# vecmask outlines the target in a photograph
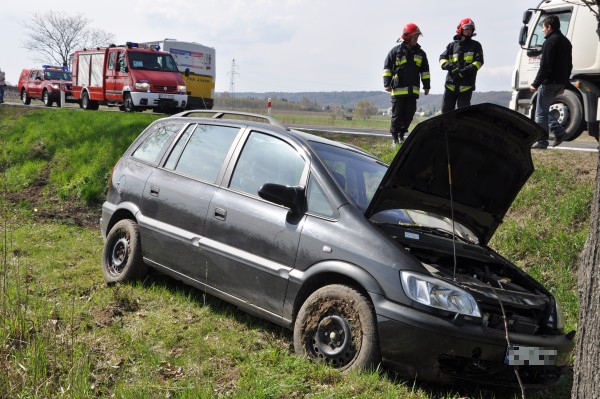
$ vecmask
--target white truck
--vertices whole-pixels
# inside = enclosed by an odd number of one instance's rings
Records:
[[[598,6],[589,1],[573,0],[544,0],[539,3],[537,7],[526,10],[523,16],[523,24],[519,38],[521,49],[518,53],[513,78],[512,96],[509,107],[514,110],[532,118],[535,116],[536,94],[530,92],[529,88],[539,69],[541,50],[544,38],[542,31],[542,21],[549,15],[557,15],[561,23],[561,30],[571,42],[573,47],[572,54],[573,66],[570,83],[565,89],[564,93],[556,98],[549,110],[567,130],[567,141],[574,140],[585,130],[598,141],[600,113],[598,102],[600,94],[600,40],[597,33],[598,23],[596,16],[598,12]]]
[[[144,43],[147,44],[159,45],[162,51],[169,52],[175,60],[186,84],[188,97],[188,109],[212,109],[214,102],[214,97],[216,66],[215,49],[198,43],[181,41],[167,38],[167,39]]]

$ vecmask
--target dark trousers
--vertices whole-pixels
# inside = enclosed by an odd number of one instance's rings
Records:
[[[392,112],[390,132],[396,142],[400,136],[403,140],[405,132],[407,132],[416,111],[417,103],[417,97],[413,96],[392,96]]]
[[[446,88],[443,96],[442,113],[446,113],[451,111],[455,109],[471,105],[471,100],[473,91],[471,90],[464,92],[460,93],[452,91]]]

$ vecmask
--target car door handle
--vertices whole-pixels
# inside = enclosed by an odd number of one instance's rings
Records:
[[[227,211],[225,209],[221,208],[215,208],[214,217],[219,220],[225,220],[226,218]]]
[[[160,188],[157,186],[151,186],[150,191],[150,195],[153,196],[158,197],[159,195]]]

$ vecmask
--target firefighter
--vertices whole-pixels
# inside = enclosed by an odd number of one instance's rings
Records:
[[[430,88],[430,77],[429,66],[426,54],[418,43],[419,36],[422,34],[418,26],[413,23],[409,23],[404,27],[402,35],[397,41],[398,45],[391,49],[385,60],[383,74],[384,89],[391,93],[392,111],[390,132],[393,138],[393,146],[397,145],[402,142],[416,111],[416,105],[420,92],[420,85],[422,81],[424,94],[428,95]]]
[[[473,91],[475,90],[475,85],[477,73],[481,68],[484,62],[482,46],[479,42],[472,39],[475,34],[475,24],[471,18],[465,18],[458,23],[456,34],[451,43],[449,43],[445,50],[440,56],[440,65],[442,69],[448,71],[445,83],[445,89],[443,98],[442,113],[446,113],[455,109],[470,105]]]

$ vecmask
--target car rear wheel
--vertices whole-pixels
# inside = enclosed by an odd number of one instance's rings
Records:
[[[54,102],[50,100],[49,94],[47,90],[44,90],[42,97],[44,105],[47,107],[51,107],[53,103]]]
[[[355,289],[348,286],[335,284],[323,287],[311,294],[302,305],[295,320],[293,338],[295,352],[314,360],[323,361],[335,368],[342,370],[347,370],[368,368],[378,364],[380,360],[380,351],[374,309],[369,299]]]
[[[143,261],[139,229],[137,223],[129,219],[124,219],[115,224],[108,234],[106,240],[103,252],[102,261],[102,267],[105,280],[109,283],[123,282],[137,280],[147,275],[148,271],[148,267]]]
[[[31,99],[27,94],[26,90],[23,88],[21,91],[21,99],[23,103],[23,104],[28,105],[31,103]]]
[[[86,92],[85,91],[82,95],[81,101],[80,105],[82,109],[87,110],[97,110],[99,106],[99,102],[90,99],[88,93]]]

